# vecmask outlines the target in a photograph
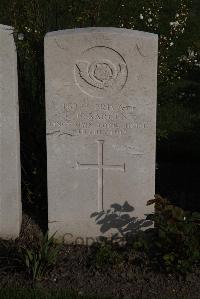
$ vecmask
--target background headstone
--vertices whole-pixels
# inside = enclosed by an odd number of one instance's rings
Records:
[[[15,238],[18,236],[20,231],[22,210],[21,205],[21,181],[20,158],[20,147],[19,126],[18,91],[17,68],[17,58],[16,49],[13,37],[13,31],[11,27],[0,25],[0,238],[6,238],[4,239]]]
[[[58,31],[47,34],[45,41],[46,97],[48,176],[49,233],[57,232],[57,237],[64,237],[67,242],[83,240],[100,236],[110,236],[115,233],[124,235],[145,226],[144,219],[144,214],[150,212],[152,208],[146,207],[146,202],[154,196],[155,180],[156,105],[157,59],[157,36],[153,34],[125,29],[107,28],[87,28]]]

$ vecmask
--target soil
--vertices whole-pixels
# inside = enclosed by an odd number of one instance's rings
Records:
[[[120,250],[124,259],[117,263],[108,263],[102,266],[97,266],[95,259],[97,248],[95,247],[64,245],[61,247],[56,265],[46,276],[42,281],[33,282],[29,274],[20,261],[19,246],[36,246],[41,235],[41,230],[30,218],[25,215],[23,221],[21,236],[15,241],[0,241],[0,288],[4,287],[27,288],[33,287],[40,288],[63,288],[71,290],[75,290],[80,294],[96,295],[108,298],[133,299],[137,298],[160,299],[171,299],[175,298],[188,299],[200,299],[200,267],[195,266],[192,272],[188,274],[184,277],[179,275],[163,273],[150,267],[147,259],[142,253],[138,255],[129,248],[121,248]]]

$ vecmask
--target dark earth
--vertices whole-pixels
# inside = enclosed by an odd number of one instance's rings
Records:
[[[200,268],[196,266],[193,268],[192,272],[184,276],[172,274],[168,274],[152,268],[148,259],[143,253],[137,253],[129,246],[118,248],[118,253],[124,258],[118,259],[117,263],[109,263],[99,266],[96,262],[96,256],[97,248],[93,246],[91,247],[82,246],[62,245],[60,249],[58,259],[54,268],[48,272],[43,280],[34,282],[25,268],[20,261],[19,246],[28,246],[32,248],[37,245],[41,232],[39,228],[28,216],[24,215],[22,229],[19,239],[15,241],[0,241],[0,288],[4,287],[19,288],[45,288],[49,289],[62,288],[78,291],[80,295],[85,294],[102,296],[104,298],[117,298],[124,299],[147,298],[174,299],[172,298],[189,299],[200,299]]]

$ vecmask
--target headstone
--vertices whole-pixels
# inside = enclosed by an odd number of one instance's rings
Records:
[[[0,25],[0,238],[8,239],[10,238],[14,239],[18,236],[20,231],[22,210],[21,205],[20,164],[20,149],[19,126],[18,97],[17,65],[17,58],[16,49],[13,36],[13,31],[11,27]]]
[[[66,242],[76,242],[83,243],[90,238],[92,240],[100,236],[112,237],[116,234],[126,235],[146,225],[144,214],[150,213],[152,208],[146,206],[147,201],[154,196],[155,180],[156,104],[157,60],[157,36],[153,34],[125,29],[109,28],[85,28],[59,31],[48,33],[45,40],[46,98],[47,128],[48,185],[49,225],[50,234],[56,233],[58,239],[63,237]]]

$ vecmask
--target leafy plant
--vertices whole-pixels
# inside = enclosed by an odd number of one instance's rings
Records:
[[[39,280],[45,277],[46,272],[49,270],[54,266],[57,260],[58,254],[61,245],[55,244],[54,239],[55,234],[53,234],[49,239],[48,237],[48,233],[46,233],[43,237],[40,244],[39,244],[38,248],[31,249],[22,247],[20,250],[22,255],[22,260],[33,280]]]
[[[96,253],[95,260],[95,265],[99,268],[100,268],[107,265],[114,264],[119,264],[121,263],[123,259],[122,255],[121,255],[115,250],[114,250],[110,244],[105,244],[107,243],[103,244],[102,244],[98,249]]]
[[[172,272],[177,271],[184,274],[188,271],[190,271],[195,262],[200,261],[200,213],[194,212],[185,211],[179,207],[172,205],[171,202],[156,194],[155,199],[149,201],[146,205],[155,204],[155,213],[148,215],[147,219],[151,220],[155,222],[155,227],[154,229],[155,233],[154,240],[151,240],[151,245],[149,244],[151,248],[151,254],[153,251],[153,257],[159,264],[163,265],[166,270]]]

